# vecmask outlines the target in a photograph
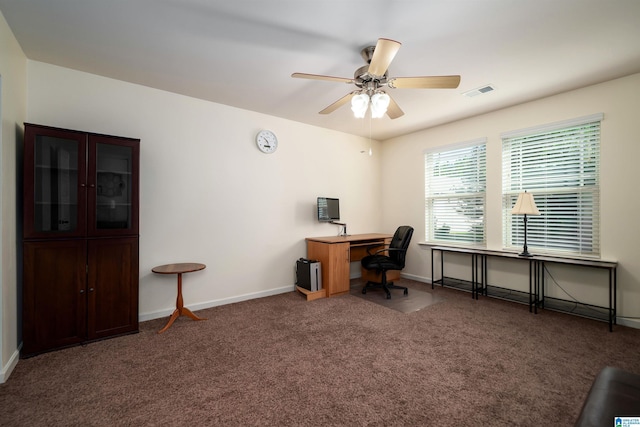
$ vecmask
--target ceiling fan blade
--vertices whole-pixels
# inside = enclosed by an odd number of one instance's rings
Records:
[[[380,38],[377,43],[369,66],[368,73],[375,76],[380,77],[384,76],[390,64],[394,58],[400,47],[401,43],[393,40]]]
[[[354,94],[358,93],[357,91],[353,91],[344,96],[324,109],[319,112],[319,114],[327,114],[331,113],[343,105],[349,102]]]
[[[290,77],[297,78],[301,78],[319,80],[332,81],[348,83],[353,83],[353,79],[349,78],[336,77],[330,76],[312,74],[300,73],[293,73]]]
[[[398,77],[389,79],[387,85],[392,88],[457,88],[461,79],[459,75],[453,75],[449,76],[434,76],[412,77]]]
[[[387,114],[390,118],[391,119],[395,119],[404,115],[404,113],[400,108],[396,102],[390,96],[390,101],[387,110]]]

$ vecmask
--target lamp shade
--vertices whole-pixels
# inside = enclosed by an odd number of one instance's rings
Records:
[[[387,110],[388,106],[390,102],[390,96],[383,92],[378,92],[373,94],[371,98],[371,108],[372,118],[379,118],[383,117]]]
[[[355,95],[351,99],[351,108],[356,118],[364,118],[368,107],[369,100],[369,96],[365,93],[360,93]]]
[[[519,194],[518,198],[510,214],[541,215],[536,205],[532,194],[525,191],[525,192]]]

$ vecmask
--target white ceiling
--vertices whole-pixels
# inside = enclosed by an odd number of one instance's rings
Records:
[[[0,0],[0,9],[28,58],[40,61],[358,135],[383,139],[596,83],[640,72],[640,0],[252,0]],[[365,64],[359,53],[363,47],[374,45],[379,36],[399,41],[403,44],[388,70],[390,77],[460,74],[462,79],[458,89],[388,89],[406,115],[396,119],[354,119],[347,104],[328,116],[317,113],[355,88],[343,83],[290,78],[293,71],[351,78],[355,70]],[[492,83],[497,90],[471,99],[461,93]]]

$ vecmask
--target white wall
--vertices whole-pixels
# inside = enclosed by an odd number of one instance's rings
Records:
[[[17,267],[17,228],[16,177],[20,170],[17,166],[18,146],[22,144],[19,126],[26,118],[26,58],[0,12],[0,77],[2,87],[0,91],[0,114],[1,122],[0,145],[0,173],[1,177],[0,186],[0,278],[1,282],[0,305],[0,383],[5,382],[18,360],[18,318],[21,312],[18,307]]]
[[[156,275],[150,271],[156,265],[177,262],[201,262],[207,265],[205,271],[184,275],[184,304],[195,309],[294,289],[294,260],[306,256],[305,236],[337,235],[338,226],[317,223],[315,210],[316,196],[340,197],[342,220],[348,223],[350,233],[391,232],[396,228],[381,229],[381,206],[379,144],[374,142],[373,157],[360,152],[369,148],[369,140],[260,114],[33,61],[28,61],[28,122],[141,139],[140,300],[141,320],[168,315],[175,308],[176,276]],[[256,149],[255,134],[262,128],[272,129],[279,137],[279,149],[273,154],[264,155]]]
[[[602,112],[604,116],[601,129],[601,259],[618,261],[618,316],[640,317],[640,229],[636,216],[640,209],[640,200],[637,196],[640,120],[640,73],[631,76],[452,123],[383,142],[382,165],[383,196],[385,203],[383,211],[383,228],[390,228],[396,224],[405,223],[415,226],[414,242],[425,241],[424,208],[424,151],[429,148],[487,137],[487,199],[486,204],[487,248],[502,249],[501,199],[501,133]],[[569,292],[585,302],[607,306],[607,279],[596,270],[584,271],[551,266],[552,273]],[[431,257],[429,246],[413,245],[404,273],[421,280],[431,281]],[[493,261],[494,269],[488,277],[492,284],[522,287],[527,280],[528,269],[518,271],[518,267]],[[457,277],[470,276],[470,260],[460,259],[446,272],[456,272]],[[640,327],[639,321],[621,319],[620,323]],[[561,297],[561,292],[551,287],[549,295]],[[482,97],[472,98],[468,102],[482,102]]]

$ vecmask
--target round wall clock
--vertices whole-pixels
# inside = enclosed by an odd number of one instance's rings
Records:
[[[278,141],[276,135],[272,131],[268,130],[261,130],[256,136],[256,142],[259,149],[264,153],[271,153],[275,152],[278,146]]]

